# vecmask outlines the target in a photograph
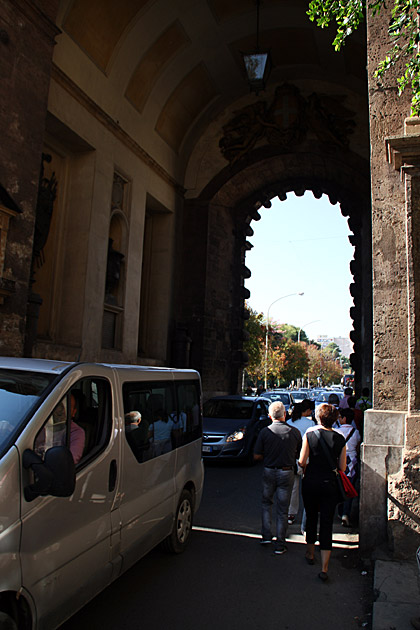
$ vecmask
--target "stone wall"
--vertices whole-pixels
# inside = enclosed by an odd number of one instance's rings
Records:
[[[374,75],[378,62],[383,59],[390,45],[387,37],[388,15],[382,10],[381,14],[368,19],[368,61],[371,155],[373,260],[373,316],[374,362],[373,399],[375,409],[407,410],[408,358],[408,327],[407,276],[406,272],[407,260],[405,222],[405,199],[404,186],[398,174],[387,161],[385,138],[402,133],[404,128],[404,120],[410,112],[409,94],[398,97],[396,85],[396,70],[386,75],[384,86],[379,86]]]
[[[410,96],[408,92],[398,98],[396,79],[402,68],[395,68],[385,76],[383,85],[379,85],[374,75],[377,64],[385,55],[390,46],[387,31],[390,16],[383,10],[380,15],[368,17],[368,61],[371,149],[373,269],[373,335],[374,343],[373,410],[366,412],[364,443],[362,447],[361,512],[360,534],[362,547],[369,548],[386,541],[396,557],[413,558],[418,544],[420,504],[418,497],[420,449],[418,375],[418,350],[419,330],[417,313],[420,305],[420,284],[417,279],[419,245],[417,220],[420,203],[417,166],[420,153],[413,148],[417,141],[404,136],[404,122],[410,111]]]
[[[2,88],[2,96],[0,104],[0,132],[2,140],[2,150],[0,154],[0,182],[23,211],[21,215],[11,218],[5,260],[5,272],[15,283],[16,293],[6,298],[0,314],[0,354],[17,356],[22,355],[24,338],[29,276],[32,254],[32,244],[34,224],[34,210],[36,203],[43,142],[54,38],[58,32],[54,22],[58,0],[40,3],[27,0],[13,0],[0,3],[1,36],[0,41],[0,76]]]

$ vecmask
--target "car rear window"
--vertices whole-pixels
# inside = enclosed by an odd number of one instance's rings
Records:
[[[295,402],[304,400],[307,396],[308,395],[304,392],[295,392],[291,394],[293,401]]]
[[[250,419],[252,416],[253,405],[254,405],[253,401],[239,400],[229,400],[211,399],[205,403],[203,409],[203,416],[207,418],[228,419]]]
[[[272,393],[268,394],[264,393],[264,397],[268,398],[272,401],[281,401],[283,404],[288,405],[290,404],[290,399],[289,394],[283,393]]]
[[[340,399],[344,397],[343,396],[342,392],[332,391],[328,391],[321,394],[320,394],[317,400],[319,402],[328,402],[330,396],[332,395],[336,396]]]

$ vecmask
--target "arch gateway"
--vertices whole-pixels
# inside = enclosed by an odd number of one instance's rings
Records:
[[[240,53],[255,49],[256,11],[254,0],[60,0],[9,0],[0,4],[1,150],[0,159],[0,342],[3,355],[193,367],[200,370],[206,394],[237,391],[245,358],[242,352],[247,240],[260,209],[277,196],[283,201],[289,192],[326,194],[349,221],[355,253],[352,268],[354,366],[357,385],[372,388],[374,407],[366,420],[361,498],[361,543],[366,549],[387,539],[396,555],[413,554],[420,529],[418,491],[420,417],[419,358],[420,152],[420,133],[416,119],[409,119],[409,96],[397,97],[393,75],[383,89],[378,89],[373,75],[377,61],[386,52],[386,14],[371,20],[349,40],[341,54],[333,53],[332,34],[315,28],[306,15],[306,0],[264,0],[260,14],[260,44],[271,50],[272,69],[264,92],[250,93]]]

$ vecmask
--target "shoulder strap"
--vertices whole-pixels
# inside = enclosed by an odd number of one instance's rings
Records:
[[[346,440],[346,444],[347,443],[354,433],[356,429],[355,428],[354,426],[347,436],[345,442]]]
[[[318,438],[328,462],[334,472],[335,471],[337,470],[337,466],[333,461],[331,454],[327,445],[324,440],[322,433],[322,430],[317,430],[315,433],[317,434]]]

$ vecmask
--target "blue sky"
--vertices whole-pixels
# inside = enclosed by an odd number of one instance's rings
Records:
[[[282,296],[304,292],[303,296],[294,295],[280,300],[270,308],[269,318],[282,323],[287,323],[302,327],[310,338],[323,334],[333,337],[348,337],[353,325],[348,311],[354,303],[348,288],[353,280],[349,266],[355,250],[348,240],[349,230],[346,218],[341,215],[339,204],[331,205],[326,195],[317,201],[311,192],[307,192],[301,198],[289,193],[286,201],[281,202],[278,198],[272,199],[272,206],[269,210],[263,207],[259,210],[262,219],[251,223],[255,235],[248,238],[254,247],[246,255],[246,264],[253,274],[244,285],[252,292],[248,303],[253,309],[266,315],[269,305]]]

